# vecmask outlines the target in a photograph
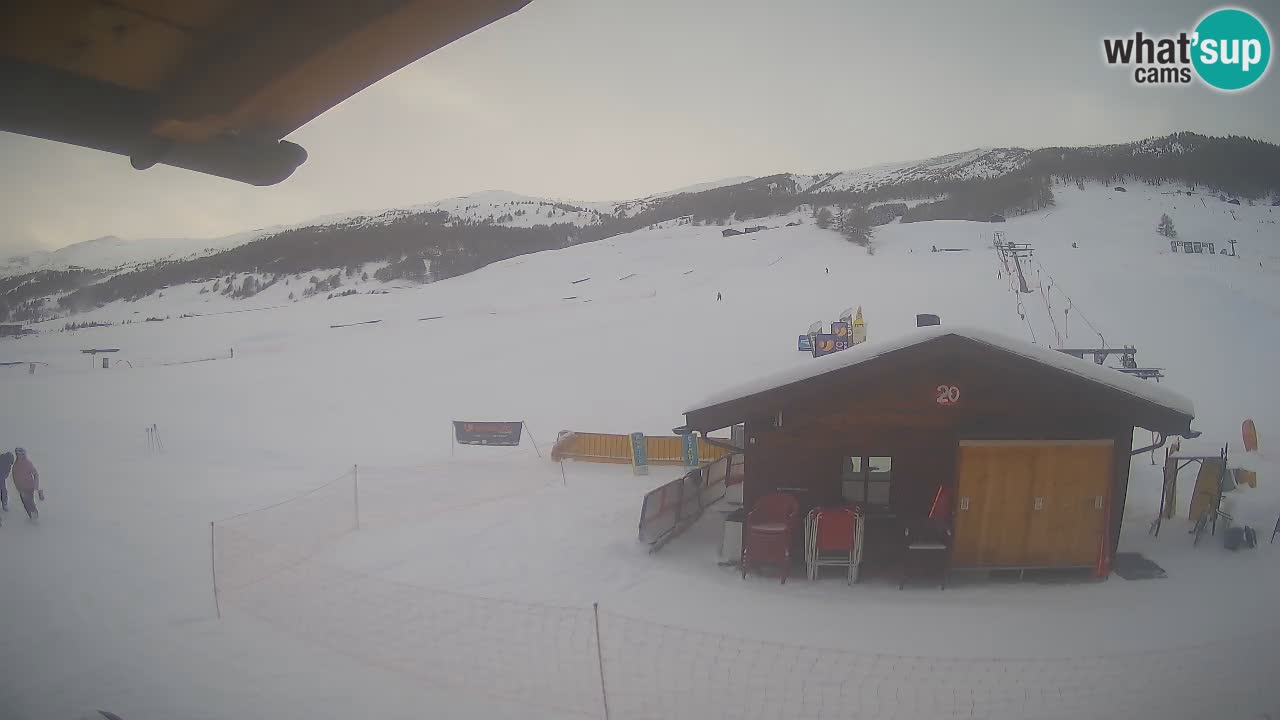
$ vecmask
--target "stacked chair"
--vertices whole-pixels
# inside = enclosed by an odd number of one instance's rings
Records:
[[[805,523],[805,560],[810,581],[816,580],[821,566],[848,567],[848,583],[852,584],[858,581],[863,547],[864,524],[861,510],[856,506],[842,506],[840,507],[815,508],[808,513]]]
[[[796,498],[790,495],[778,493],[764,496],[758,499],[748,515],[744,529],[744,539],[740,567],[744,579],[749,567],[757,569],[765,565],[780,568],[782,584],[786,583],[791,567],[791,547],[798,524],[799,504]]]

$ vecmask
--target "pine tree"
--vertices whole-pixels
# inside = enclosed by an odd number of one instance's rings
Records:
[[[864,205],[855,205],[849,209],[842,212],[838,219],[838,229],[848,240],[863,247],[869,247],[874,230],[870,215]]]
[[[826,207],[821,207],[816,210],[814,214],[815,222],[818,228],[823,229],[828,229],[831,225],[833,217],[831,211]]]
[[[1172,220],[1167,214],[1162,214],[1157,227],[1158,232],[1162,235],[1168,238],[1175,238],[1178,236]]]

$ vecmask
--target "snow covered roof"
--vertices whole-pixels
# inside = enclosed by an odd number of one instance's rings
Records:
[[[791,368],[763,376],[752,382],[735,385],[711,394],[685,413],[692,412],[795,383],[859,364],[887,354],[949,335],[966,338],[1106,386],[1188,417],[1194,417],[1194,406],[1191,399],[1158,384],[1136,378],[1107,367],[1044,347],[1028,343],[983,329],[953,326],[931,326],[916,329],[899,337],[884,342],[867,342],[833,354],[810,360]]]

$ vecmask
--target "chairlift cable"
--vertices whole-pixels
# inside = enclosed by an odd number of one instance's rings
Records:
[[[1062,284],[1045,269],[1039,259],[1036,259],[1037,266],[1049,277],[1052,286],[1057,286],[1058,291],[1068,303],[1070,308],[1075,309],[1080,318],[1090,329],[1095,334],[1099,337],[1103,347],[1106,346],[1105,336],[1089,319],[1084,313],[1074,306],[1073,300]]]

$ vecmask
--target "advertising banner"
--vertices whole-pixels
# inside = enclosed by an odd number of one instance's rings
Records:
[[[813,353],[813,357],[820,357],[837,352],[837,339],[835,335],[829,334],[818,334],[814,340]]]
[[[633,471],[635,475],[648,475],[648,469],[647,448],[644,434],[640,432],[630,433],[631,448]]]
[[[520,444],[523,421],[495,422],[453,421],[456,443],[466,445],[516,446]]]

